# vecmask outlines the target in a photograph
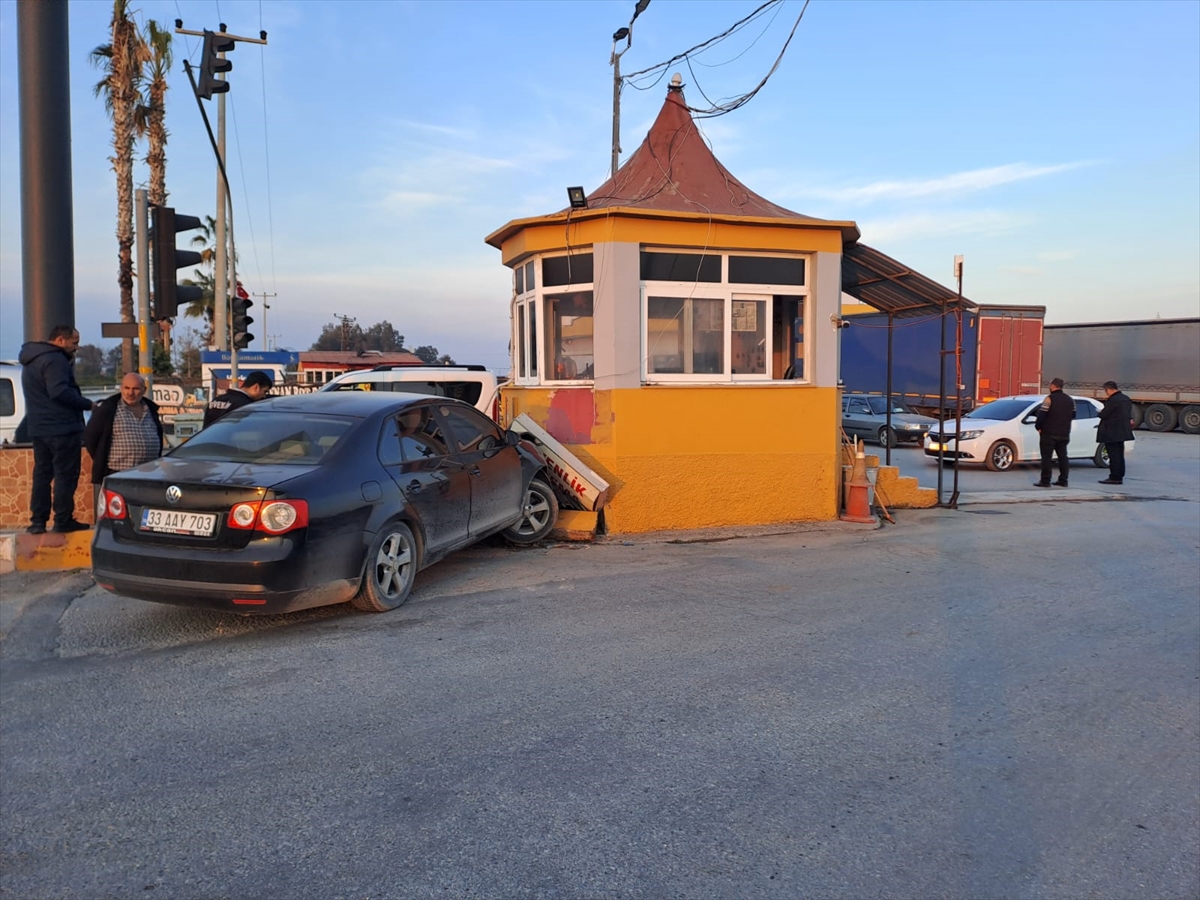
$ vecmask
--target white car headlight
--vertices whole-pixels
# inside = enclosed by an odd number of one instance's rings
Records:
[[[921,426],[917,424],[913,424],[904,424],[901,429],[909,431],[920,430]]]
[[[984,435],[984,430],[973,430],[964,432],[960,436],[960,440],[972,440]]]

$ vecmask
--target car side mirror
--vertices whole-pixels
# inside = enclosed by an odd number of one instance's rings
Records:
[[[1029,414],[1022,419],[1022,424],[1032,424],[1036,423],[1036,414]]]
[[[509,430],[505,432],[505,441],[508,446],[518,446],[522,438],[516,431]]]

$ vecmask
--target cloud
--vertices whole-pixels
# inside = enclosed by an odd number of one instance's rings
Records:
[[[877,181],[865,185],[836,188],[814,187],[800,190],[799,195],[819,198],[840,203],[864,205],[882,201],[924,199],[959,196],[1031,179],[1041,178],[1096,164],[1096,161],[1079,161],[1049,166],[1033,166],[1023,163],[1017,163],[956,173],[927,179]]]
[[[871,243],[929,237],[942,237],[952,235],[979,234],[994,236],[1013,232],[1031,224],[1033,220],[1031,216],[994,210],[976,210],[944,213],[921,213],[897,218],[877,220],[866,220],[859,223],[864,242]]]

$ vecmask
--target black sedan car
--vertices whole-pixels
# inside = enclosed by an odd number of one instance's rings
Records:
[[[106,477],[97,498],[97,521],[92,547],[94,578],[105,590],[139,599],[242,613],[277,613],[348,601],[364,610],[383,611],[399,607],[409,596],[416,572],[452,552],[497,533],[520,545],[544,539],[557,520],[558,502],[543,473],[546,462],[537,449],[463,402],[417,394],[339,391],[265,400],[237,409],[154,462]]]

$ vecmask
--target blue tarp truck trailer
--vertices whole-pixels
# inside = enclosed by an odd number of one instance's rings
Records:
[[[922,412],[936,416],[940,406],[950,415],[956,409],[958,375],[960,371],[964,411],[1001,396],[1041,392],[1042,332],[1045,308],[1040,306],[979,306],[962,314],[961,353],[956,361],[957,325],[955,314],[892,319],[892,396]],[[841,332],[841,379],[845,393],[886,394],[889,320],[884,313],[846,315]],[[945,398],[943,407],[939,359],[943,360],[945,376]],[[944,324],[946,354],[942,354]]]

